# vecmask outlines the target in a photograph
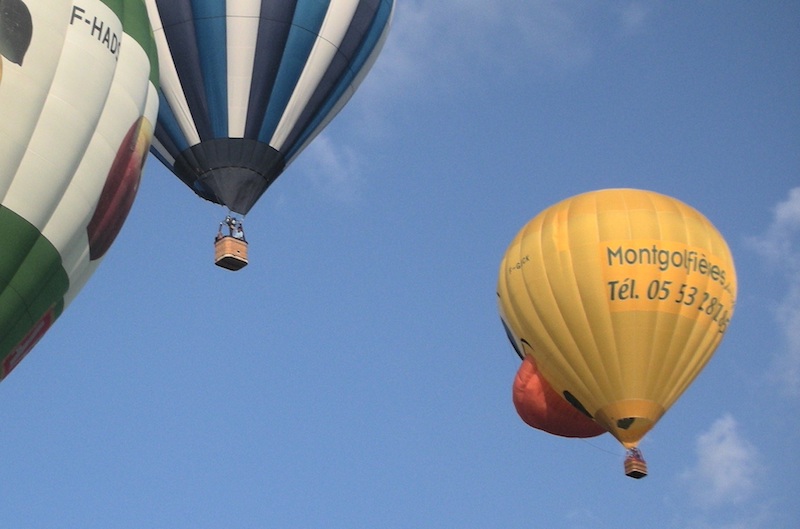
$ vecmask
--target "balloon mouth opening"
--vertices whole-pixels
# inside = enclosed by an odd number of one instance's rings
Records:
[[[282,155],[272,147],[258,141],[245,138],[219,138],[204,141],[185,150],[175,160],[173,171],[199,195],[204,198],[228,207],[231,211],[245,215],[281,172],[285,164]]]
[[[641,399],[629,399],[612,403],[598,410],[593,417],[600,424],[624,445],[628,449],[636,447],[638,443],[646,433],[650,431],[666,410],[660,405],[652,401]]]

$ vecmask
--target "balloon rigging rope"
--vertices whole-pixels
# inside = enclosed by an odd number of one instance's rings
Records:
[[[597,450],[612,455],[616,457],[622,457],[625,455],[618,452],[616,452],[612,451],[591,443],[585,439],[579,439],[580,441]]]

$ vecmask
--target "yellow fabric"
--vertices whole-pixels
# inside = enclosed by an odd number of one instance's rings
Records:
[[[623,444],[631,448],[646,434],[702,370],[722,339],[733,312],[737,290],[733,259],[724,238],[702,214],[676,199],[652,192],[630,189],[612,189],[578,195],[546,209],[527,224],[510,244],[499,269],[498,292],[499,311],[522,351],[533,356],[548,381],[561,394],[578,403]]]

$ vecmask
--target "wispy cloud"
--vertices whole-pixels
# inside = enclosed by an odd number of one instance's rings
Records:
[[[757,449],[740,434],[737,423],[730,414],[726,414],[712,424],[709,430],[698,437],[696,444],[697,461],[694,467],[684,472],[681,477],[687,482],[698,504],[709,508],[738,505],[751,498],[757,488],[759,479],[764,471]]]
[[[636,1],[625,4],[621,8],[621,21],[623,31],[627,33],[634,33],[643,29],[653,12],[653,5],[649,2]]]
[[[644,27],[654,11],[651,7],[657,0],[615,0],[611,2],[592,0],[443,0],[405,0],[396,2],[393,24],[386,44],[378,60],[349,106],[348,112],[357,112],[362,138],[379,137],[386,127],[384,109],[388,102],[406,101],[434,92],[438,98],[444,93],[464,90],[481,83],[487,69],[513,77],[522,72],[578,69],[588,63],[603,39],[613,35],[630,34]],[[356,159],[345,155],[341,163],[353,163]],[[319,148],[329,154],[333,151],[330,144]],[[340,141],[334,136],[329,142]]]
[[[584,507],[580,507],[566,513],[565,527],[577,529],[588,528],[595,528],[601,525],[601,521],[596,514],[589,509]]]
[[[477,63],[490,64],[497,70],[516,71],[545,68],[570,69],[582,66],[591,60],[595,49],[610,35],[629,34],[643,29],[654,11],[655,0],[619,1],[606,2],[579,0],[498,0],[491,2],[483,0],[407,0],[397,3],[392,32],[379,65],[382,88],[395,92],[417,85],[422,81],[436,85],[443,83],[463,83]]]
[[[588,44],[580,26],[585,4],[571,0],[529,0],[525,2],[470,0],[440,0],[436,2],[411,0],[398,3],[391,44],[387,50],[393,62],[409,77],[434,75],[444,67],[448,72],[469,67],[477,61],[499,64],[511,62],[519,66],[518,60],[525,56],[527,65],[534,61],[550,61],[565,64],[583,61],[587,56]]]
[[[314,140],[306,149],[298,160],[297,165],[299,170],[305,175],[314,191],[332,200],[342,203],[352,203],[358,200],[361,195],[364,181],[358,155],[352,150],[330,140],[329,136],[323,133]]]
[[[782,325],[787,347],[777,359],[773,374],[781,380],[788,393],[796,396],[800,394],[800,187],[791,190],[787,199],[781,202],[774,208],[772,223],[762,236],[750,239],[751,246],[784,278],[785,295],[776,312],[776,319]]]
[[[744,512],[727,512],[721,515],[715,515],[707,518],[702,516],[687,520],[680,519],[675,522],[673,526],[676,529],[770,529],[776,526],[776,520],[778,519],[771,510],[772,505],[758,505]]]

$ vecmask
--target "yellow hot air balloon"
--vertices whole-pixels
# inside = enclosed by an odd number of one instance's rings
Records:
[[[724,238],[700,212],[673,198],[652,192],[632,189],[609,189],[578,195],[548,208],[529,222],[512,241],[501,263],[498,284],[499,312],[517,345],[535,359],[537,366],[558,393],[613,434],[629,451],[625,472],[636,478],[647,474],[637,444],[695,379],[722,340],[733,313],[737,287],[733,259]]]

